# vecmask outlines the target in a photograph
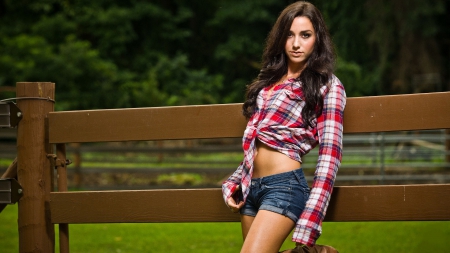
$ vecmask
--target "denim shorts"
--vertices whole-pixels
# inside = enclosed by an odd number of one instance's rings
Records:
[[[309,196],[310,191],[302,169],[298,169],[296,170],[264,177],[252,179],[249,194],[244,205],[240,210],[241,215],[256,216],[258,210],[268,210],[285,216],[291,219],[296,223],[304,209]]]

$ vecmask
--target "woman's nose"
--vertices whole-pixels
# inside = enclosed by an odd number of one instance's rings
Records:
[[[300,38],[296,36],[293,41],[293,45],[292,43],[293,48],[299,48],[300,46]]]

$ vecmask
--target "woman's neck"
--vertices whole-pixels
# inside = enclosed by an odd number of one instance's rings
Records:
[[[286,79],[296,78],[299,77],[305,66],[304,64],[298,65],[294,65],[294,66],[290,64],[288,67],[288,69],[286,75],[285,74]]]
[[[285,82],[291,79],[295,79],[299,77],[304,68],[305,65],[297,65],[293,66],[288,66],[288,69],[286,74],[281,77],[281,79],[275,84],[280,84]]]
[[[300,76],[301,72],[297,72],[291,73],[288,72],[284,77],[286,80],[298,78]]]

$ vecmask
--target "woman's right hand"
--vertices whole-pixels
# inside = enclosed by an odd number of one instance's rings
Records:
[[[244,203],[241,199],[237,204],[234,197],[240,190],[239,186],[237,186],[235,191],[232,195],[232,196],[227,199],[227,204],[230,209],[233,213],[235,213],[239,212],[240,208],[244,205]]]

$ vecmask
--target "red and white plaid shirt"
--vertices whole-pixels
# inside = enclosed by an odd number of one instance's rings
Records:
[[[315,127],[305,127],[301,115],[304,104],[301,83],[291,79],[284,83],[278,85],[270,92],[271,87],[266,87],[259,92],[255,112],[249,120],[243,138],[244,159],[236,170],[222,185],[223,195],[226,204],[228,198],[232,196],[238,185],[242,188],[244,202],[250,190],[249,185],[251,181],[253,170],[253,163],[256,153],[256,138],[267,145],[297,161],[302,162],[302,157],[319,144],[319,155],[310,195],[305,208],[296,225],[293,236],[293,241],[312,246],[321,234],[321,225],[326,213],[336,175],[342,156],[343,116],[346,100],[345,90],[338,78],[333,75],[329,86],[323,86],[320,91],[324,99],[322,114],[312,122]]]

